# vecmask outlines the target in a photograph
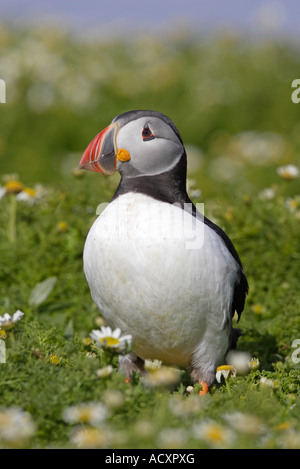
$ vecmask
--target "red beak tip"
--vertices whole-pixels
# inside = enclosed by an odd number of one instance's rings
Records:
[[[97,172],[104,174],[110,174],[110,169],[106,164],[106,169],[103,168],[101,162],[104,142],[108,131],[112,126],[108,126],[102,131],[96,135],[85,150],[79,163],[79,170],[85,170]],[[111,129],[114,130],[114,127]]]

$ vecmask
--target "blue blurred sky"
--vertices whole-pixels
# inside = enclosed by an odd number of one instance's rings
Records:
[[[177,28],[180,23],[183,27],[193,29],[199,32],[209,32],[219,28],[233,29],[255,35],[267,34],[299,36],[300,0],[197,0],[115,0],[111,1],[93,0],[53,0],[49,1],[33,0],[1,0],[0,11],[0,21],[9,19],[17,22],[30,21],[37,23],[51,20],[83,34],[115,35],[131,35],[137,32],[147,31],[151,33],[160,32],[168,28]]]

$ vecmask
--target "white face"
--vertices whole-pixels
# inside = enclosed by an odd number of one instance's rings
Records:
[[[183,152],[183,148],[182,144],[175,133],[170,126],[157,117],[148,117],[146,116],[130,122],[121,127],[118,131],[116,141],[117,150],[122,149],[126,149],[130,154],[131,160],[124,162],[118,161],[117,165],[117,169],[123,175],[127,177],[132,177],[159,174],[170,170],[177,164],[181,157]]]

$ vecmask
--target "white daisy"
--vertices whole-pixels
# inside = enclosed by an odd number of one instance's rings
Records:
[[[259,359],[258,359],[254,357],[253,357],[250,362],[250,368],[251,370],[255,370],[259,368],[260,364]]]
[[[253,415],[246,414],[238,411],[233,412],[224,414],[223,417],[226,422],[235,430],[242,433],[254,435],[258,435],[266,431],[266,428],[262,421],[257,417]]]
[[[236,375],[236,371],[234,367],[230,365],[224,365],[218,367],[216,373],[216,379],[218,383],[221,383],[222,377],[226,380],[231,376],[235,377]]]
[[[294,196],[296,197],[291,197],[287,198],[285,202],[285,206],[288,210],[289,212],[294,213],[296,212],[300,205],[300,196]]]
[[[123,404],[125,399],[123,393],[115,389],[108,389],[103,392],[101,397],[103,402],[108,408],[113,410],[116,409],[120,408]]]
[[[16,197],[18,201],[23,201],[31,205],[32,204],[35,202],[36,198],[36,194],[34,189],[27,188],[18,193]]]
[[[159,448],[170,449],[178,449],[183,448],[188,438],[187,432],[182,428],[164,428],[159,434],[157,439],[157,443],[159,447]]]
[[[294,429],[288,429],[278,437],[278,446],[284,449],[299,449],[300,445],[300,432]]]
[[[108,433],[106,429],[95,428],[91,428],[81,428],[76,431],[73,435],[71,439],[72,441],[78,448],[83,449],[106,448],[109,442],[109,437]]]
[[[264,376],[262,377],[261,377],[259,382],[260,386],[265,387],[267,387],[277,389],[281,386],[280,385],[279,381],[270,379]]]
[[[113,373],[113,369],[112,365],[108,365],[104,367],[97,370],[96,371],[96,375],[100,378],[105,378],[109,377]]]
[[[46,195],[46,191],[42,185],[38,184],[34,187],[36,188],[24,187],[23,190],[16,195],[16,200],[21,201],[28,203],[29,205],[33,205],[36,201],[41,199],[42,197]]]
[[[98,347],[108,350],[114,351],[117,353],[128,353],[129,350],[132,344],[132,336],[128,334],[128,335],[121,336],[121,332],[120,328],[116,328],[114,331],[109,327],[102,326],[100,330],[93,330],[90,335],[92,339],[96,341]]]
[[[0,199],[2,199],[6,194],[7,193],[5,188],[4,187],[0,187]]]
[[[159,360],[155,359],[156,360],[145,359],[144,364],[144,369],[151,372],[152,371],[156,370],[160,368],[161,368],[162,364],[163,363]]]
[[[19,181],[16,179],[12,179],[6,181],[5,185],[0,188],[0,198],[2,198],[7,195],[10,194],[17,194],[21,192],[24,188],[23,184]]]
[[[152,388],[167,387],[171,387],[171,388],[175,386],[179,383],[180,379],[180,371],[175,368],[164,366],[156,369],[149,372],[143,377],[143,381],[146,387]]]
[[[277,168],[277,172],[280,177],[285,180],[292,180],[298,177],[299,175],[299,170],[295,165],[289,164],[291,165],[282,166]]]
[[[17,444],[22,442],[30,438],[34,433],[36,428],[34,423],[30,414],[17,407],[10,407],[12,408],[0,409],[0,442],[2,441],[11,444]]]
[[[168,404],[170,409],[173,414],[179,417],[195,416],[196,413],[202,410],[206,404],[206,399],[199,399],[199,396],[195,393],[188,397],[189,398],[185,398],[175,395],[170,398]]]
[[[77,405],[67,407],[63,412],[62,416],[65,422],[72,424],[81,423],[88,424],[93,426],[97,426],[104,421],[108,414],[107,408],[103,404],[99,403],[91,402],[86,403],[81,403]]]
[[[217,448],[226,448],[231,445],[235,437],[234,432],[222,425],[214,421],[209,419],[200,422],[194,425],[193,430],[193,437],[198,438],[208,444],[209,446]]]
[[[259,199],[262,200],[270,200],[274,199],[276,194],[273,188],[264,188],[258,195]]]
[[[17,310],[13,315],[14,316],[10,316],[8,313],[5,313],[3,317],[1,315],[0,318],[0,329],[9,329],[13,327],[24,315],[24,314],[21,310]]]

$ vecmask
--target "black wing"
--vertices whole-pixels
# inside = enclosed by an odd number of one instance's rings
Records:
[[[239,272],[239,276],[234,287],[234,293],[232,305],[232,317],[236,310],[238,317],[238,321],[244,308],[245,300],[247,294],[249,289],[248,282],[245,273],[244,273],[242,264],[237,252],[232,242],[225,232],[219,227],[210,220],[204,216],[204,223],[216,232],[222,239],[227,248],[240,267]]]

